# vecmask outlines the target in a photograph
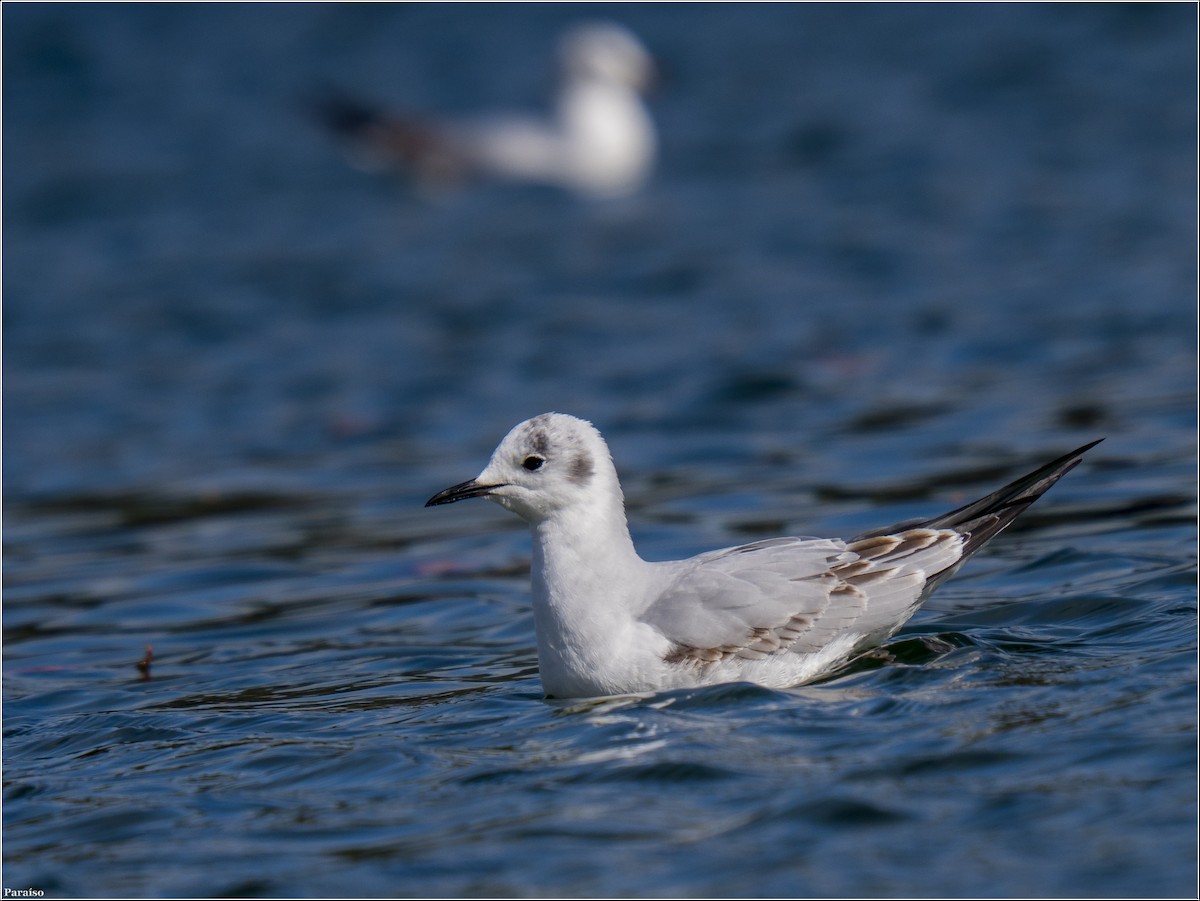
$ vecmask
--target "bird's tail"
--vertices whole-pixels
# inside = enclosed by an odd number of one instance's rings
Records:
[[[927,584],[926,594],[956,571],[962,563],[1003,530],[1063,476],[1081,462],[1083,454],[1104,439],[1097,439],[1049,463],[978,500],[931,519],[910,522],[884,529],[873,530],[858,537],[867,538],[915,528],[950,529],[965,536],[962,555],[953,567],[933,576]]]
[[[407,168],[420,177],[441,177],[457,174],[446,138],[435,128],[417,118],[392,115],[371,104],[337,89],[325,87],[312,93],[307,99],[306,106],[311,116],[345,146],[355,163],[365,169]]]
[[[335,135],[342,138],[355,138],[365,130],[380,123],[382,118],[378,109],[360,100],[333,88],[322,88],[305,99],[305,105],[310,114],[323,126]]]

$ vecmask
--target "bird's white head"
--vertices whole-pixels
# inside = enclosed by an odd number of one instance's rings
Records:
[[[560,47],[560,57],[564,69],[571,78],[583,80],[592,79],[625,86],[638,90],[647,90],[654,81],[655,67],[651,55],[633,34],[621,26],[608,22],[595,22],[578,25],[563,37]]]
[[[608,447],[599,432],[591,423],[566,414],[546,413],[523,422],[512,429],[499,444],[485,469],[474,479],[444,490],[429,500],[425,506],[439,505],[473,497],[486,497],[534,524],[544,521],[564,511],[590,511],[600,505],[611,506],[614,500],[620,509],[623,501]]]

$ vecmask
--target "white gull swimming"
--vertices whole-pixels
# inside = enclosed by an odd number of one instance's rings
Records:
[[[501,441],[484,470],[475,478],[435,494],[426,507],[485,496],[528,521],[533,535],[532,584],[540,674],[546,695],[558,698],[596,697],[740,681],[781,688],[815,679],[894,634],[915,612],[931,591],[1079,462],[1093,441],[978,501],[932,519],[869,532],[853,540],[783,537],[705,553],[682,561],[646,562],[637,554],[629,534],[620,484],[606,442],[589,422],[564,414],[546,413],[519,424]]]
[[[500,114],[453,122],[383,114],[357,101],[334,95],[323,98],[319,110],[328,125],[349,143],[357,159],[369,165],[401,168],[427,184],[451,183],[478,176],[558,186],[589,196],[606,197],[628,194],[642,185],[652,168],[657,144],[653,122],[640,96],[653,79],[654,65],[649,53],[628,30],[610,22],[579,24],[564,35],[559,48],[562,77],[553,118],[537,118],[515,114]]]

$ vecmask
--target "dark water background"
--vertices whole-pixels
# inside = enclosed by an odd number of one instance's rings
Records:
[[[4,5],[4,885],[59,896],[705,895],[1192,896],[1196,888],[1196,7],[1181,5],[769,6]],[[955,505],[1096,436],[1108,440],[887,645],[889,652],[824,683],[781,692],[741,685],[570,705],[541,700],[528,602],[528,539],[520,522],[486,503],[422,510],[434,491],[474,475],[511,424],[552,408],[594,419],[611,441],[643,555],[660,560],[778,533],[844,535]],[[661,162],[648,189],[628,201],[592,205],[552,190],[489,186],[435,199],[351,168],[300,110],[304,92],[329,81],[404,108],[461,111],[545,103],[554,35],[571,21],[605,13],[633,27],[662,63]],[[153,646],[148,679],[134,664]]]

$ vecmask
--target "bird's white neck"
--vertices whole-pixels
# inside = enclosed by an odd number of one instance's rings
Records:
[[[606,491],[597,504],[585,509],[573,509],[533,524],[533,599],[542,681],[548,694],[559,697],[576,697],[607,693],[617,685],[605,683],[605,674],[627,671],[612,649],[634,646],[632,633],[641,628],[635,618],[644,604],[650,566],[637,555],[629,534],[619,492],[613,498]]]

